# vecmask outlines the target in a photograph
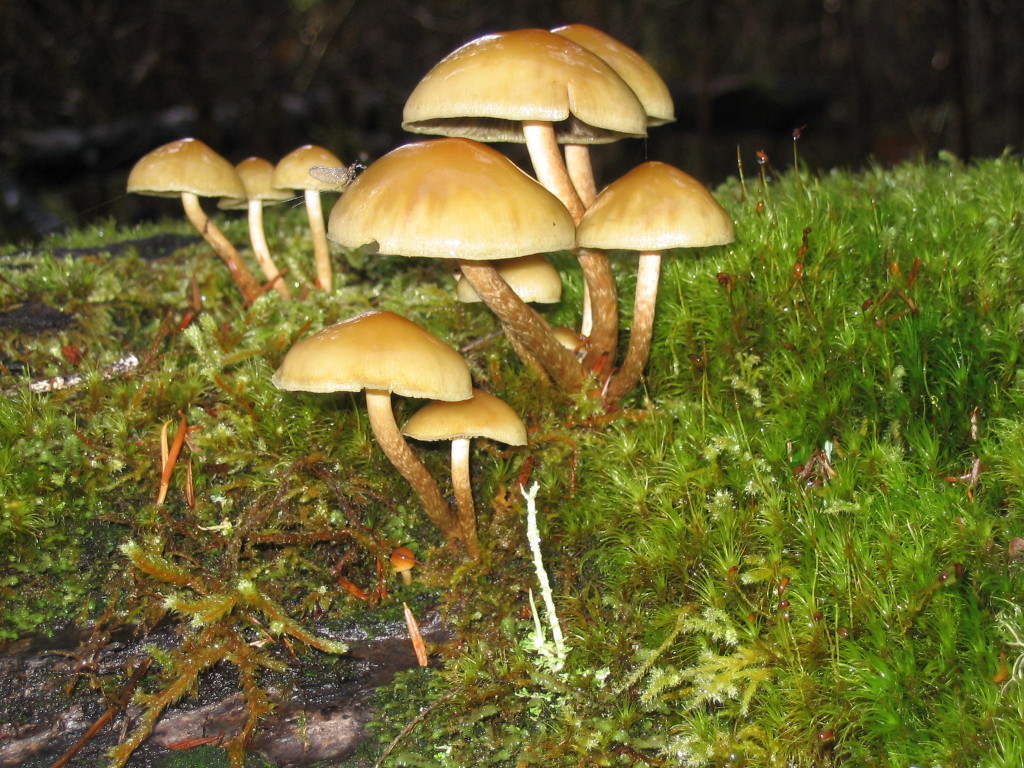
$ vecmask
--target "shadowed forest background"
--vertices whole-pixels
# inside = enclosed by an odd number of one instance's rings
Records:
[[[511,0],[501,3],[407,0],[215,0],[10,2],[0,4],[0,240],[22,240],[108,216],[123,223],[163,213],[161,202],[123,193],[126,173],[138,157],[162,143],[185,136],[201,138],[234,162],[256,153],[273,161],[303,142],[324,144],[348,162],[373,159],[414,137],[400,129],[402,106],[413,87],[438,59],[478,35],[508,29],[582,23],[596,26],[636,49],[658,69],[673,92],[678,122],[652,131],[647,141],[620,142],[596,152],[600,185],[646,158],[667,160],[714,184],[736,173],[738,147],[748,176],[757,172],[755,152],[764,151],[775,169],[792,165],[796,129],[800,162],[816,169],[897,161],[946,149],[965,159],[1020,149],[1024,130],[1024,11],[1016,0],[796,0],[782,3],[747,0]]]

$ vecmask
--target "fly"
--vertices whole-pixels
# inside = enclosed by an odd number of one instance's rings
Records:
[[[337,191],[344,191],[365,167],[362,163],[354,163],[346,167],[318,166],[310,167],[308,173],[314,178],[322,183],[335,185]]]

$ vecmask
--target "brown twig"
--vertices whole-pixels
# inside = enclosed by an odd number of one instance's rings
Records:
[[[118,712],[126,707],[140,681],[148,670],[153,657],[146,656],[136,667],[118,697],[108,708],[63,755],[51,764],[50,768],[63,768],[114,716]]]

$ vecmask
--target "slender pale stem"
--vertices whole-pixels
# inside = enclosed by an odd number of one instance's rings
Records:
[[[628,347],[624,361],[609,383],[605,395],[605,404],[614,405],[639,382],[648,359],[651,345],[661,263],[661,251],[641,252],[639,258],[633,320]]]
[[[304,195],[314,254],[316,269],[316,286],[322,290],[330,291],[332,287],[332,271],[324,217],[319,190],[305,190]]]
[[[441,531],[448,542],[463,538],[458,518],[443,497],[437,484],[425,466],[415,454],[402,435],[395,420],[389,391],[366,389],[367,408],[370,425],[377,442],[392,464],[413,488],[422,503],[429,518]]]
[[[589,145],[581,144],[566,144],[564,148],[567,171],[575,189],[585,209],[589,209],[597,195],[596,184],[592,166]]]
[[[596,185],[591,160],[589,146],[581,144],[566,144],[564,149],[567,172],[584,208],[589,209],[597,195]],[[584,337],[591,337],[593,333],[593,311],[589,285],[586,281],[584,284],[583,307],[580,332]],[[606,329],[602,328],[599,332],[599,345],[607,345]],[[612,330],[613,335],[617,335],[617,317],[616,326]],[[595,353],[595,358],[601,353]],[[588,364],[594,364],[592,359]]]
[[[533,356],[559,387],[568,392],[578,391],[582,384],[583,369],[573,354],[558,342],[547,322],[515,294],[491,263],[484,261],[459,260],[459,266],[464,276],[503,325],[507,333],[517,338]]]
[[[240,290],[246,305],[251,305],[261,293],[261,287],[244,262],[233,245],[202,209],[198,196],[189,192],[181,192],[181,199],[185,213],[192,224],[227,266],[236,284]]]
[[[291,300],[290,291],[274,262],[270,253],[269,246],[266,240],[263,219],[263,203],[258,200],[248,200],[248,221],[251,245],[257,261],[265,277],[270,281],[284,300]]]
[[[574,222],[578,224],[583,215],[585,208],[567,172],[552,123],[544,121],[524,121],[523,126],[525,143],[538,180],[542,185],[560,199],[572,215]]]
[[[469,438],[457,438],[452,441],[451,454],[451,468],[452,484],[456,500],[457,511],[462,534],[462,539],[470,556],[474,558],[479,557],[479,544],[474,501],[471,482],[469,454],[470,442]]]

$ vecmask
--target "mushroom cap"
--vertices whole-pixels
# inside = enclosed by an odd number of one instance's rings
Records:
[[[192,193],[203,197],[227,197],[240,198],[246,196],[243,184],[232,164],[202,141],[191,138],[185,138],[164,145],[153,150],[138,160],[130,172],[127,182],[127,192],[156,196],[175,197],[184,192]]]
[[[237,164],[235,168],[243,184],[246,196],[242,198],[223,198],[218,204],[219,208],[227,210],[247,209],[249,201],[258,200],[265,205],[290,199],[294,196],[294,190],[275,188],[271,185],[271,180],[274,170],[274,165],[264,158],[256,157],[249,157]]]
[[[606,33],[591,26],[583,24],[571,24],[551,30],[556,34],[567,38],[595,54],[608,63],[635,93],[646,112],[648,126],[658,126],[675,120],[673,100],[665,82],[653,67],[637,52]]]
[[[379,253],[405,256],[483,260],[517,257],[533,253],[572,249],[575,242],[575,226],[565,206],[551,193],[493,148],[470,140],[448,138],[403,145],[377,160],[359,175],[333,207],[328,224],[328,238],[344,246],[354,248],[376,242]]]
[[[462,400],[472,396],[472,384],[468,365],[458,352],[412,321],[388,311],[373,310],[330,326],[298,342],[291,347],[272,379],[273,384],[282,390],[316,392],[357,391],[367,389],[392,392],[403,396],[441,400]]]
[[[393,550],[390,555],[390,563],[393,570],[397,573],[413,569],[417,563],[415,556],[412,550],[407,547],[401,546]]]
[[[431,402],[419,410],[407,421],[402,431],[406,436],[425,441],[464,439],[483,437],[512,445],[525,445],[527,441],[526,427],[517,413],[501,399],[482,390],[474,388],[470,399],[453,402]]]
[[[338,184],[320,181],[309,174],[310,168],[318,166],[345,167],[345,163],[329,150],[321,146],[309,144],[296,148],[283,157],[274,168],[271,184],[274,188],[301,190],[338,191]]]
[[[673,166],[651,160],[640,165],[606,187],[597,197],[580,222],[577,231],[578,246],[586,248],[652,251],[672,248],[712,246],[732,242],[734,238],[732,222],[728,214],[701,182]]]
[[[561,276],[552,264],[541,254],[531,254],[519,258],[495,260],[493,264],[503,279],[524,302],[547,303],[556,303],[561,300],[562,290]],[[456,277],[456,293],[459,301],[467,303],[481,302],[481,298],[471,284],[460,275]]]
[[[482,36],[462,46],[441,60],[418,84],[407,101],[403,115],[403,129],[413,132],[465,137],[485,141],[523,142],[522,120],[553,122],[559,142],[583,144],[611,142],[624,137],[646,136],[647,116],[636,95],[607,62],[567,38],[542,29],[524,29]]]

